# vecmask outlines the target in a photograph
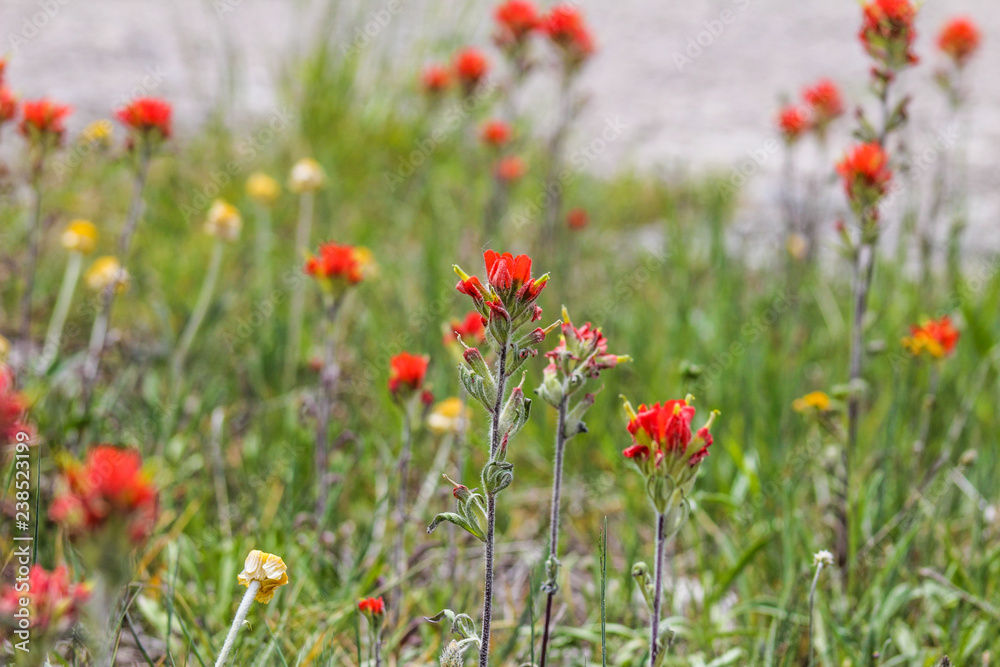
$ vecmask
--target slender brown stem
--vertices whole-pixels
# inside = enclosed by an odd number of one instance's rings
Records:
[[[665,514],[657,511],[657,520],[656,551],[654,574],[654,592],[650,634],[650,667],[655,667],[659,648],[658,644],[661,607],[664,551],[666,538],[665,531]]]
[[[568,400],[568,396],[564,395],[559,405],[558,412],[553,479],[552,501],[550,516],[550,534],[549,557],[553,563],[548,574],[554,578],[557,571],[561,492],[561,488],[565,443],[565,426]],[[553,603],[553,599],[557,589],[557,582],[551,580],[547,582],[547,595],[544,626],[540,656],[539,667],[545,667],[550,634]]]
[[[329,427],[339,370],[335,358],[335,323],[343,298],[338,296],[328,304],[324,326],[325,330],[324,343],[324,360],[321,374],[317,410],[316,448],[314,453],[317,479],[316,519],[318,524],[322,522],[327,509],[329,490],[328,466],[329,462]]]

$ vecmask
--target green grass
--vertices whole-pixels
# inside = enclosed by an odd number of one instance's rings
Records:
[[[677,636],[668,665],[804,665],[807,659],[807,600],[813,552],[833,546],[833,505],[837,448],[790,407],[794,398],[847,380],[849,289],[845,265],[818,273],[785,271],[782,251],[757,267],[723,243],[734,205],[711,180],[667,183],[645,174],[623,174],[604,181],[581,173],[569,185],[568,204],[588,207],[593,223],[581,232],[562,231],[555,256],[539,252],[536,223],[498,239],[483,239],[480,221],[489,189],[483,161],[461,127],[446,137],[404,183],[390,192],[385,179],[444,116],[424,114],[410,89],[364,96],[334,52],[320,50],[299,66],[288,90],[295,117],[266,142],[257,128],[210,127],[174,144],[152,167],[146,210],[129,264],[134,284],[117,305],[112,325],[122,336],[105,357],[93,440],[136,445],[153,464],[162,491],[160,528],[140,558],[137,580],[146,587],[133,604],[138,636],[154,659],[166,654],[175,665],[213,664],[241,594],[235,578],[250,548],[277,553],[288,563],[291,583],[267,606],[254,605],[237,645],[237,664],[342,665],[358,659],[355,600],[390,590],[392,461],[399,446],[400,415],[385,390],[389,356],[403,349],[432,355],[430,381],[439,399],[457,393],[456,367],[442,344],[442,324],[470,306],[454,289],[453,262],[479,273],[483,244],[531,252],[538,271],[553,271],[541,301],[548,323],[565,303],[575,319],[602,324],[613,351],[633,356],[634,362],[609,373],[587,421],[591,432],[570,442],[566,465],[562,585],[554,646],[557,664],[597,664],[601,659],[601,533],[607,516],[607,660],[610,665],[642,665],[647,639],[645,611],[629,574],[633,561],[652,559],[652,514],[640,482],[619,453],[628,444],[618,394],[646,403],[695,393],[700,416],[720,408],[712,454],[702,467],[692,519],[669,548],[667,614]],[[857,550],[900,512],[922,474],[946,448],[950,460],[903,521],[860,562],[846,591],[836,570],[823,572],[817,597],[817,655],[821,665],[934,665],[946,652],[955,665],[983,664],[985,652],[1000,653],[1000,547],[982,509],[993,502],[999,464],[996,365],[988,359],[1000,336],[998,263],[986,264],[975,287],[949,286],[943,276],[932,291],[919,288],[885,252],[877,268],[868,334],[887,349],[869,358],[867,399],[851,482],[852,542]],[[241,192],[246,175],[261,168],[282,180],[294,160],[309,153],[324,165],[331,185],[318,196],[313,242],[333,240],[371,247],[380,273],[357,288],[342,313],[338,347],[343,378],[333,429],[349,435],[336,452],[332,510],[318,522],[313,515],[313,424],[302,401],[317,379],[304,363],[293,392],[280,391],[288,294],[299,286],[308,292],[306,350],[319,330],[319,296],[299,275],[300,255],[292,246],[297,202],[287,191],[272,211],[278,242],[272,261],[278,299],[262,293],[253,260],[254,208]],[[531,621],[538,623],[544,545],[555,412],[537,401],[530,423],[510,447],[516,481],[500,500],[498,582],[493,664],[510,666],[530,659]],[[453,505],[448,488],[438,483],[406,541],[411,566],[397,599],[389,598],[388,651],[400,665],[432,664],[448,630],[422,621],[446,607],[480,617],[481,547],[460,537],[455,570],[449,569],[448,530],[425,536],[422,526]],[[45,239],[36,304],[36,335],[40,338],[64,267],[57,231],[70,217],[90,217],[102,229],[101,252],[110,252],[127,207],[129,166],[110,154],[89,156],[66,180],[47,183],[45,214],[53,217]],[[212,243],[200,230],[207,184],[231,161],[235,166],[219,194],[240,206],[246,223],[242,240],[228,250],[215,300],[191,351],[177,405],[170,403],[169,353],[193,306]],[[79,289],[63,359],[49,376],[26,384],[43,442],[42,470],[47,480],[73,422],[73,366],[80,361],[92,317]],[[927,366],[901,355],[898,341],[920,315],[961,314],[963,336],[955,356],[944,363],[927,446],[913,451],[929,376]],[[465,471],[431,469],[439,444],[424,432],[416,439],[411,489],[446,472],[470,485],[484,459],[484,419],[477,413]],[[4,229],[14,230],[2,288],[5,335],[13,336],[25,211],[12,205],[0,212]],[[213,484],[209,420],[216,407],[226,413],[222,449],[234,535],[224,535]],[[532,171],[515,193],[514,208],[539,196],[543,155],[528,151]],[[40,561],[51,566],[66,552],[53,524],[41,525]],[[543,358],[528,364],[528,387],[540,382]],[[953,419],[969,417],[955,442],[946,441]],[[249,136],[260,144],[252,160],[241,150]],[[685,362],[703,368],[701,379],[682,375]],[[966,450],[979,453],[974,463],[957,465]],[[662,239],[662,248],[644,248],[648,238]],[[200,211],[186,221],[185,205]]]

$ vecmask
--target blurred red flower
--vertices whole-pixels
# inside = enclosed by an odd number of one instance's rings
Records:
[[[444,92],[451,85],[451,73],[446,67],[438,64],[432,64],[425,67],[421,74],[421,82],[424,92],[434,95]]]
[[[871,205],[884,195],[892,175],[889,165],[889,158],[881,146],[874,142],[854,146],[845,155],[837,166],[837,170],[843,180],[846,193],[852,201],[865,206]]]
[[[565,3],[554,6],[542,21],[541,29],[561,50],[568,65],[574,67],[579,65],[595,52],[595,48],[592,36],[579,10],[573,4]]]
[[[357,250],[354,246],[331,243],[319,245],[319,254],[308,258],[304,267],[304,272],[315,278],[328,280],[343,279],[349,284],[358,284],[363,278],[363,264],[360,259]]]
[[[506,182],[511,182],[519,179],[523,177],[527,170],[527,166],[523,159],[517,156],[506,156],[497,162],[496,173],[497,177]]]
[[[586,210],[582,208],[573,208],[568,211],[566,217],[567,226],[571,229],[578,230],[585,228],[589,222],[589,216]]]
[[[495,147],[499,147],[507,143],[511,137],[511,128],[507,123],[501,120],[495,119],[486,122],[482,127],[480,133],[481,140],[485,143]]]
[[[498,25],[498,30],[495,36],[496,43],[501,47],[522,42],[529,34],[540,26],[541,20],[536,6],[531,2],[524,0],[508,0],[495,9],[494,17]]]
[[[125,527],[131,540],[135,543],[143,542],[152,531],[157,514],[158,492],[142,469],[142,458],[136,450],[104,444],[95,446],[89,451],[83,464],[74,461],[62,471],[63,490],[54,500],[50,512],[52,519],[67,528],[71,535],[75,536],[117,524]]]
[[[451,335],[445,337],[444,343],[447,345],[454,343],[458,337],[467,345],[475,346],[485,340],[485,327],[482,316],[478,311],[470,311],[462,321],[452,320],[449,325],[451,331]]]
[[[88,587],[81,584],[71,584],[66,566],[60,566],[49,572],[37,564],[32,566],[28,574],[26,588],[9,585],[0,595],[0,627],[12,627],[38,629],[41,633],[57,638],[69,632],[78,621],[82,605],[89,597]],[[29,614],[18,618],[14,615],[26,606]],[[20,625],[21,620],[27,621],[28,626]],[[22,600],[27,600],[27,604],[22,604]]]
[[[778,124],[783,136],[788,143],[793,143],[799,139],[803,133],[807,131],[810,127],[810,121],[809,116],[806,110],[799,106],[794,105],[790,105],[781,109],[778,116]]]
[[[960,337],[960,332],[956,329],[948,316],[944,316],[937,320],[929,319],[925,320],[919,325],[911,325],[911,335],[903,339],[903,344],[912,354],[919,355],[925,352],[936,358],[941,358],[952,354]]]
[[[840,90],[835,83],[828,79],[822,79],[814,85],[805,89],[803,93],[803,98],[809,106],[812,113],[812,118],[814,126],[822,130],[833,120],[844,113],[844,104]]]
[[[358,602],[358,609],[361,613],[373,616],[379,616],[383,614],[385,609],[382,596],[377,598],[371,598],[363,599]]]
[[[27,408],[27,403],[23,396],[15,390],[15,382],[13,372],[4,365],[0,364],[0,444],[16,442],[18,433],[27,433],[30,437],[33,432],[29,425],[22,421]]]
[[[118,120],[136,132],[146,135],[154,131],[159,132],[161,138],[165,139],[171,137],[171,125],[172,109],[170,104],[161,98],[137,98],[126,106],[115,111],[115,115]]]
[[[388,381],[388,387],[390,392],[396,396],[402,389],[410,392],[420,390],[424,381],[429,363],[429,358],[425,356],[415,356],[404,351],[390,359],[390,373]]]
[[[979,47],[981,38],[978,26],[968,17],[956,17],[947,22],[942,28],[937,39],[937,44],[941,51],[950,57],[959,67],[963,67]]]
[[[454,60],[454,68],[465,93],[470,94],[479,84],[489,70],[489,64],[484,54],[479,50],[473,47],[466,47],[457,53]]]
[[[17,97],[7,88],[0,83],[0,125],[12,120],[16,117],[18,104]]]
[[[861,42],[871,57],[879,61],[889,70],[897,70],[918,62],[917,56],[910,50],[916,36],[914,22],[917,10],[910,0],[873,0],[863,5],[863,26],[859,34]]]
[[[55,104],[46,98],[37,100],[25,101],[22,107],[22,120],[19,128],[22,135],[30,139],[52,137],[59,141],[65,131],[64,120],[73,111],[70,106]]]

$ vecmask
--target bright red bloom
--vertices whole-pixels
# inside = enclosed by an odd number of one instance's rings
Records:
[[[456,54],[454,61],[454,67],[458,78],[467,94],[472,92],[486,75],[489,69],[489,64],[484,54],[474,47],[467,47]]]
[[[572,4],[567,3],[554,6],[542,21],[541,29],[562,51],[567,62],[571,66],[577,66],[594,53],[595,47],[590,31],[578,9]]]
[[[918,62],[918,58],[910,49],[916,37],[914,22],[917,10],[910,0],[872,0],[863,6],[863,26],[859,34],[861,42],[871,57],[879,61],[890,70],[897,70]]]
[[[941,358],[952,354],[960,337],[960,332],[956,329],[948,316],[944,316],[937,320],[927,319],[919,325],[911,325],[911,336],[903,339],[903,345],[912,353],[918,356],[925,351],[932,357]]]
[[[429,358],[425,356],[415,356],[404,351],[390,359],[390,373],[388,383],[389,392],[396,395],[400,390],[417,391],[422,387],[429,363]]]
[[[485,327],[482,315],[476,311],[470,311],[461,322],[454,320],[451,321],[449,327],[451,332],[451,336],[446,336],[444,343],[448,345],[455,342],[456,338],[460,339],[467,345],[475,346],[485,340]]]
[[[59,566],[51,572],[36,564],[31,567],[27,579],[27,589],[18,590],[13,584],[0,593],[0,627],[37,629],[55,639],[69,632],[77,622],[84,602],[89,598],[88,586],[70,583],[68,572],[65,566]],[[29,612],[26,617],[22,617],[29,625],[20,625],[14,614],[26,606]],[[27,605],[21,605],[22,598],[27,598]]]
[[[488,145],[495,147],[499,147],[507,143],[511,137],[511,127],[504,121],[495,119],[487,122],[482,126],[480,134],[481,140]]]
[[[510,253],[498,253],[492,250],[487,250],[484,254],[484,258],[488,281],[493,288],[499,291],[506,291],[512,287],[517,288],[531,280],[531,258],[527,255],[519,255],[515,257]]]
[[[632,436],[634,444],[623,451],[623,455],[644,464],[652,455],[653,464],[656,468],[667,458],[684,460],[689,467],[696,467],[708,454],[708,449],[714,441],[709,431],[712,419],[695,433],[692,432],[691,423],[695,414],[695,408],[682,399],[653,404],[652,406],[640,405],[637,412],[632,413],[630,405],[626,404],[626,410],[630,418],[626,428]],[[697,451],[689,452],[689,446],[693,443],[702,445]]]
[[[869,205],[885,194],[892,173],[889,167],[889,158],[881,146],[874,142],[854,146],[843,158],[837,166],[837,171],[842,177],[847,195],[853,201],[865,205]]]
[[[138,451],[107,445],[97,445],[90,450],[83,464],[75,463],[64,469],[62,475],[64,490],[54,501],[50,511],[53,520],[63,525],[75,536],[90,531],[100,530],[116,521],[127,527],[131,540],[137,543],[146,539],[152,531],[157,514],[158,495],[147,474],[142,471],[142,460]]]
[[[169,138],[171,134],[171,126],[172,108],[170,104],[161,98],[137,98],[126,106],[115,111],[116,118],[125,125],[137,132],[144,135],[157,131],[163,139]]]
[[[582,208],[573,208],[567,212],[566,219],[567,226],[571,229],[578,230],[585,228],[589,222],[589,216],[586,210]]]
[[[64,120],[73,111],[70,106],[54,104],[46,98],[37,100],[25,101],[22,108],[22,119],[19,129],[22,135],[28,138],[52,136],[59,140],[65,132]]]
[[[793,144],[799,137],[810,128],[810,121],[809,116],[805,109],[798,106],[790,105],[780,110],[778,118],[778,125],[786,141]]]
[[[442,93],[451,85],[451,72],[444,66],[437,64],[432,64],[425,67],[421,75],[421,84],[425,92],[433,95]]]
[[[22,421],[27,408],[27,403],[23,396],[15,390],[14,373],[7,367],[0,363],[0,444],[16,442],[18,433],[26,433],[30,436],[34,433],[29,425]]]
[[[977,26],[969,17],[957,17],[952,19],[943,26],[938,36],[937,44],[941,51],[950,57],[959,67],[963,67],[979,47],[981,38],[980,32]]]
[[[377,598],[371,598],[363,599],[358,602],[358,609],[361,613],[373,616],[380,616],[384,614],[385,608],[382,596]]]
[[[822,79],[812,86],[807,88],[803,91],[803,98],[811,109],[814,125],[820,128],[824,128],[830,122],[844,113],[844,103],[839,89],[835,83],[828,79]]]
[[[496,43],[501,46],[522,42],[529,34],[540,26],[541,22],[537,7],[531,2],[524,0],[508,0],[495,9],[494,17],[498,25],[498,31],[495,37]]]
[[[497,164],[496,171],[497,177],[503,181],[510,182],[516,181],[523,177],[527,170],[527,166],[523,159],[517,156],[507,156],[500,159]]]
[[[0,83],[0,124],[13,120],[17,116],[18,104],[17,97],[7,88]]]
[[[318,255],[308,258],[304,267],[305,273],[316,278],[330,280],[341,279],[350,284],[358,284],[363,278],[363,264],[357,250],[354,246],[337,244],[332,242],[320,245]]]

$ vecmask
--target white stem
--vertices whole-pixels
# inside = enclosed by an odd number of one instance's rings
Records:
[[[304,310],[304,291],[300,286],[293,289],[291,304],[288,335],[288,346],[286,350],[283,385],[286,389],[292,385],[300,352],[302,321]],[[299,215],[296,237],[296,253],[303,252],[308,249],[313,212],[313,192],[301,193]]]
[[[245,620],[249,609],[260,586],[260,582],[255,580],[251,580],[247,590],[236,613],[234,620],[217,661],[214,667],[221,667],[225,664],[229,653],[232,648],[239,630]]]
[[[82,254],[73,250],[69,256],[64,277],[45,339],[42,356],[38,361],[36,368],[39,374],[43,374],[51,367],[58,355],[62,333],[82,267]]]
[[[182,368],[191,344],[207,312],[219,273],[222,257],[224,241],[216,238],[209,266],[193,312],[180,338],[174,354],[172,366],[175,374],[179,374]]]

